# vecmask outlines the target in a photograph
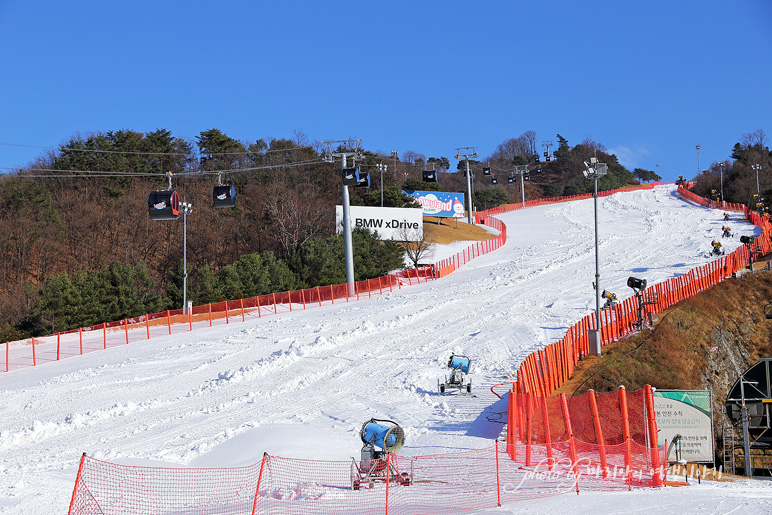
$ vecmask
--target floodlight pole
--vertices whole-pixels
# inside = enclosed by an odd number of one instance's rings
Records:
[[[695,147],[697,151],[697,164],[698,162],[697,176],[701,175],[700,174],[700,151],[701,147],[698,143]]]
[[[471,173],[469,163],[469,159],[479,157],[476,151],[476,147],[464,147],[462,148],[457,148],[457,153],[454,159],[464,159],[466,166],[467,192],[467,204],[468,222],[470,225],[474,225],[472,209],[472,190]]]
[[[584,172],[585,177],[594,179],[594,219],[595,241],[595,281],[596,313],[596,329],[591,331],[589,353],[600,356],[602,353],[601,349],[602,345],[600,327],[601,329],[600,304],[601,295],[600,288],[599,255],[598,218],[598,178],[607,173],[607,164],[598,162],[596,157],[590,158],[591,164],[584,163],[588,167]]]
[[[720,175],[721,195],[721,199],[722,207],[724,204],[723,181],[723,174],[724,166],[725,166],[723,162],[719,163],[718,164],[720,168]]]
[[[179,204],[183,215],[183,314],[187,314],[188,310],[187,301],[187,280],[188,274],[187,270],[186,247],[186,225],[187,215],[192,212],[192,208],[191,204],[183,201]]]
[[[380,186],[381,194],[381,207],[385,206],[384,205],[383,181],[383,174],[387,169],[387,165],[380,163],[379,162],[376,166],[377,169],[380,173],[381,188]]]
[[[601,353],[600,328],[601,326],[600,309],[600,301],[601,297],[600,288],[599,255],[598,219],[598,176],[596,172],[594,179],[594,214],[595,248],[595,279],[596,301],[596,344],[597,346],[596,353],[599,357]]]
[[[761,168],[760,164],[756,164],[752,165],[752,169],[754,169],[756,173],[757,192],[757,196],[760,197],[759,176],[759,171]]]

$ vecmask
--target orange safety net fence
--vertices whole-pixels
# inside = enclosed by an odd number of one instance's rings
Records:
[[[735,275],[749,265],[754,257],[772,253],[772,225],[768,216],[749,211],[745,205],[710,201],[697,196],[680,186],[677,192],[689,200],[708,207],[743,213],[745,218],[762,229],[762,234],[754,239],[753,243],[741,246],[731,253],[677,277],[649,286],[644,292],[642,313],[644,320],[651,318],[684,299],[689,298]],[[580,359],[588,355],[590,332],[596,329],[596,318],[594,313],[590,313],[570,327],[562,339],[528,356],[517,370],[518,382],[525,392],[548,397],[569,378]],[[638,300],[633,296],[615,305],[601,309],[600,339],[603,346],[617,341],[638,329]]]
[[[356,461],[328,461],[295,459],[264,455],[262,461],[248,467],[199,469],[146,467],[118,465],[83,456],[69,510],[70,515],[172,514],[179,515],[291,514],[295,515],[332,514],[368,515],[373,514],[446,514],[479,510],[521,500],[559,495],[569,492],[625,490],[632,485],[651,486],[651,469],[639,444],[631,444],[634,460],[631,467],[625,468],[623,445],[605,447],[610,467],[606,474],[587,458],[571,462],[568,442],[555,442],[551,448],[552,462],[546,459],[527,465],[509,458],[502,443],[496,442],[493,446],[477,450],[435,455],[408,457],[390,455],[373,466]],[[576,442],[575,446],[581,456],[588,457],[597,454],[597,445]],[[517,444],[519,454],[524,453],[524,445]],[[540,458],[534,445],[533,455]]]

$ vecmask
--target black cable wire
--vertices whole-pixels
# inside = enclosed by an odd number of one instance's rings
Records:
[[[125,151],[79,148],[66,148],[61,146],[57,147],[46,146],[28,145],[0,142],[0,146],[9,146],[55,150],[62,152],[84,152],[110,154],[143,155],[178,156],[185,157],[190,154],[177,152],[156,152],[134,151]],[[270,153],[296,151],[306,149],[313,149],[313,146],[307,145],[300,147],[295,147],[284,149],[266,149],[259,152],[253,152],[248,150],[237,152],[206,153],[198,152],[202,157],[213,156],[242,155],[261,155]]]
[[[165,174],[157,173],[121,172],[111,172],[95,170],[70,170],[38,168],[22,168],[0,167],[0,170],[11,170],[45,172],[56,172],[53,174],[48,173],[42,174],[22,174],[15,176],[22,178],[75,178],[98,177],[127,177],[131,176],[142,177],[156,177],[165,176]],[[233,174],[251,171],[269,170],[277,168],[281,168],[302,166],[314,164],[320,164],[326,162],[320,158],[292,163],[285,163],[273,165],[266,165],[258,167],[253,167],[219,170],[202,170],[194,172],[182,172],[178,174],[174,174],[175,177],[182,178],[194,176],[199,176],[223,174]]]

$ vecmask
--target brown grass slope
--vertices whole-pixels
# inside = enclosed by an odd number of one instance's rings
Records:
[[[593,388],[597,393],[612,391],[623,385],[629,389],[637,389],[648,383],[660,389],[714,389],[714,399],[723,402],[728,389],[740,373],[760,358],[772,355],[772,321],[765,318],[764,307],[772,301],[772,272],[761,271],[729,280],[678,304],[660,315],[652,328],[647,328],[604,349],[601,357],[589,357],[581,362],[569,381],[560,389],[559,393],[581,393]]]

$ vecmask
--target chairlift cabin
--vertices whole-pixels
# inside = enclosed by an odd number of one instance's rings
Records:
[[[236,190],[234,185],[216,185],[213,190],[213,208],[228,208],[235,207],[236,201]]]
[[[491,168],[489,167],[484,167],[483,170],[483,175],[486,176],[491,176]]]
[[[498,184],[498,179],[496,177],[492,177],[491,180],[491,184],[494,185]]]
[[[179,218],[180,212],[180,207],[179,196],[176,190],[155,190],[150,193],[148,201],[149,215],[152,220],[175,220]]]
[[[437,182],[437,172],[434,170],[424,170],[423,173],[423,181],[426,182]]]
[[[516,178],[513,176],[509,176],[507,180],[508,180],[508,184],[512,184],[516,183]]]
[[[358,185],[359,179],[359,168],[346,168],[342,170],[342,184],[345,186],[354,186]]]
[[[356,187],[369,187],[370,185],[370,177],[369,173],[365,172],[359,172],[358,175]]]

